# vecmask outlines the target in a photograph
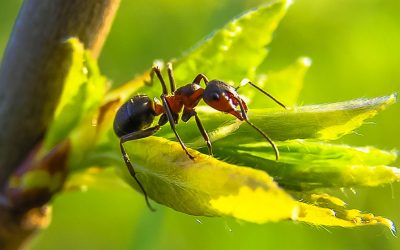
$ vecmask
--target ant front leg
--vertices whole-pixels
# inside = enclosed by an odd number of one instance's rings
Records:
[[[196,112],[195,113],[195,120],[198,128],[204,140],[205,141],[208,148],[209,155],[212,156],[213,154],[212,149],[212,145],[208,135],[199,118]]]
[[[144,188],[141,183],[136,176],[136,173],[130,160],[129,157],[124,148],[123,143],[130,141],[139,139],[147,137],[152,135],[160,129],[160,126],[156,126],[140,131],[136,131],[120,137],[120,149],[123,156],[123,158],[131,176],[133,177],[141,190],[145,198],[146,203],[148,207],[151,211],[155,211],[155,209],[151,206],[146,192]]]
[[[279,151],[277,147],[270,137],[264,132],[254,125],[254,124],[249,121],[244,104],[244,101],[240,99],[239,98],[238,102],[241,112],[242,116],[241,120],[243,120],[252,127],[267,140],[272,147],[274,151],[276,160],[279,160]]]
[[[263,94],[267,96],[277,103],[279,105],[285,109],[287,109],[285,105],[279,101],[267,92],[256,85],[250,81],[248,81],[243,83],[234,89],[238,90],[240,87],[244,86],[248,84],[252,86],[256,89],[263,93]]]
[[[174,117],[167,101],[166,96],[164,93],[160,98],[161,98],[163,105],[164,111],[168,119],[170,126],[174,133],[176,137],[182,148],[191,160],[194,160],[194,157],[188,152],[187,148],[178,134],[176,130]]]

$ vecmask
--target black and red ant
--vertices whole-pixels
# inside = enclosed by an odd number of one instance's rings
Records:
[[[146,95],[137,95],[133,97],[121,106],[116,114],[114,122],[114,130],[116,134],[120,139],[120,149],[127,167],[131,175],[135,180],[143,193],[148,207],[153,211],[144,188],[136,176],[135,171],[123,146],[123,142],[144,138],[152,135],[168,122],[182,148],[190,159],[194,160],[194,157],[188,152],[187,148],[176,131],[175,124],[178,123],[179,115],[182,111],[181,121],[186,122],[194,116],[198,128],[207,145],[209,154],[212,155],[212,146],[209,137],[198,116],[195,109],[201,99],[209,106],[219,111],[231,114],[240,120],[244,121],[252,127],[267,140],[272,147],[275,153],[276,161],[279,157],[279,153],[278,149],[271,139],[262,131],[249,121],[247,114],[248,108],[243,99],[238,95],[237,91],[240,86],[236,88],[220,80],[210,80],[203,74],[199,74],[194,78],[193,82],[176,89],[173,74],[172,66],[169,62],[167,70],[172,94],[168,94],[167,88],[160,70],[157,66],[152,67],[151,74],[151,81],[156,73],[162,87],[161,103],[156,99],[152,100]],[[282,107],[286,108],[283,104],[266,92],[251,82],[244,83],[249,84],[273,100]],[[157,125],[150,127],[153,122],[155,117],[161,115]],[[206,87],[202,88],[200,84],[202,79]]]

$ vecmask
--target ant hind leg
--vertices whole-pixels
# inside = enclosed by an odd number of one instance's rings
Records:
[[[167,68],[169,80],[170,83],[171,93],[175,92],[176,89],[175,82],[174,78],[173,73],[172,63],[168,62],[170,63],[167,63]]]
[[[157,66],[153,66],[151,71],[150,73],[151,81],[152,84],[154,76],[155,73],[161,84],[162,88],[162,90],[163,94],[167,95],[168,93],[168,91],[164,80],[162,76],[160,68]]]
[[[138,131],[125,135],[120,138],[120,149],[123,156],[123,158],[131,176],[133,177],[141,190],[145,198],[146,203],[148,207],[151,211],[155,211],[155,210],[151,205],[149,201],[148,196],[143,186],[136,176],[136,173],[130,160],[128,155],[125,150],[123,144],[125,142],[139,139],[150,136],[156,132],[160,129],[160,126],[155,126],[142,131]]]
[[[151,71],[150,72],[150,82],[145,82],[146,84],[151,85],[153,84],[154,75],[156,75],[160,82],[162,87],[162,90],[163,94],[167,95],[168,94],[168,90],[167,89],[166,84],[162,75],[161,72],[160,68],[157,66],[153,66]],[[174,92],[176,88],[175,86],[175,82],[173,74],[172,64],[168,62],[167,66],[168,76],[170,84],[171,92],[172,93]]]
[[[210,157],[211,156],[213,155],[212,146],[211,142],[208,135],[199,118],[196,112],[195,111],[194,117],[195,115],[195,120],[198,128],[203,138],[206,143]]]

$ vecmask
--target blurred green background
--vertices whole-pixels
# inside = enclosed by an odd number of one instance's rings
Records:
[[[388,230],[380,226],[349,229],[317,227],[289,222],[256,225],[223,218],[199,218],[182,214],[159,205],[155,214],[146,208],[142,197],[117,178],[111,178],[109,173],[94,180],[92,184],[87,186],[86,192],[66,192],[55,199],[53,209],[53,221],[49,228],[39,233],[29,249],[322,249],[400,249],[400,239],[392,236]],[[270,54],[263,67],[273,69],[283,67],[302,55],[312,58],[313,65],[307,75],[299,104],[334,102],[361,97],[371,97],[389,94],[400,90],[400,0],[297,0],[281,23],[270,46]],[[100,60],[102,72],[118,85],[149,68],[154,59],[169,59],[179,56],[206,36],[239,14],[264,2],[259,0],[205,0],[201,1],[155,0],[151,1],[141,0],[131,1],[123,0]],[[400,111],[398,103],[358,130],[357,134],[345,136],[340,142],[356,145],[373,145],[385,149],[399,148]],[[350,206],[388,217],[400,226],[400,184],[371,189],[357,189],[355,194],[347,190],[342,195]],[[0,56],[2,54],[22,0],[2,0],[0,4]]]

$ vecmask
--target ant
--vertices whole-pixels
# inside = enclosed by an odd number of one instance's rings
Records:
[[[194,116],[198,128],[208,148],[209,155],[212,155],[212,146],[208,135],[201,122],[195,109],[201,99],[209,106],[221,112],[228,113],[245,122],[255,129],[259,134],[267,140],[272,147],[275,153],[276,161],[279,157],[279,153],[278,149],[272,140],[262,131],[249,121],[247,114],[248,108],[243,99],[238,95],[237,90],[242,86],[249,84],[264,94],[269,97],[279,105],[286,109],[284,105],[265,91],[251,82],[250,81],[236,88],[220,80],[210,80],[203,74],[199,74],[194,78],[193,82],[176,89],[174,77],[171,63],[168,63],[167,69],[171,91],[169,95],[164,79],[161,74],[160,68],[154,65],[150,73],[152,83],[155,74],[156,74],[162,86],[161,103],[155,97],[152,101],[147,95],[137,95],[133,97],[121,106],[116,114],[113,126],[116,134],[120,139],[120,149],[127,167],[131,175],[135,180],[144,195],[146,203],[150,210],[154,211],[149,202],[147,194],[144,188],[136,176],[136,173],[123,146],[124,142],[144,138],[152,135],[168,122],[183,150],[190,159],[194,160],[194,157],[188,152],[187,148],[181,139],[176,130],[175,124],[178,123],[179,115],[182,111],[181,119],[184,123]],[[158,115],[161,115],[157,125],[150,127],[154,120]],[[200,84],[202,79],[206,87],[202,88]]]

